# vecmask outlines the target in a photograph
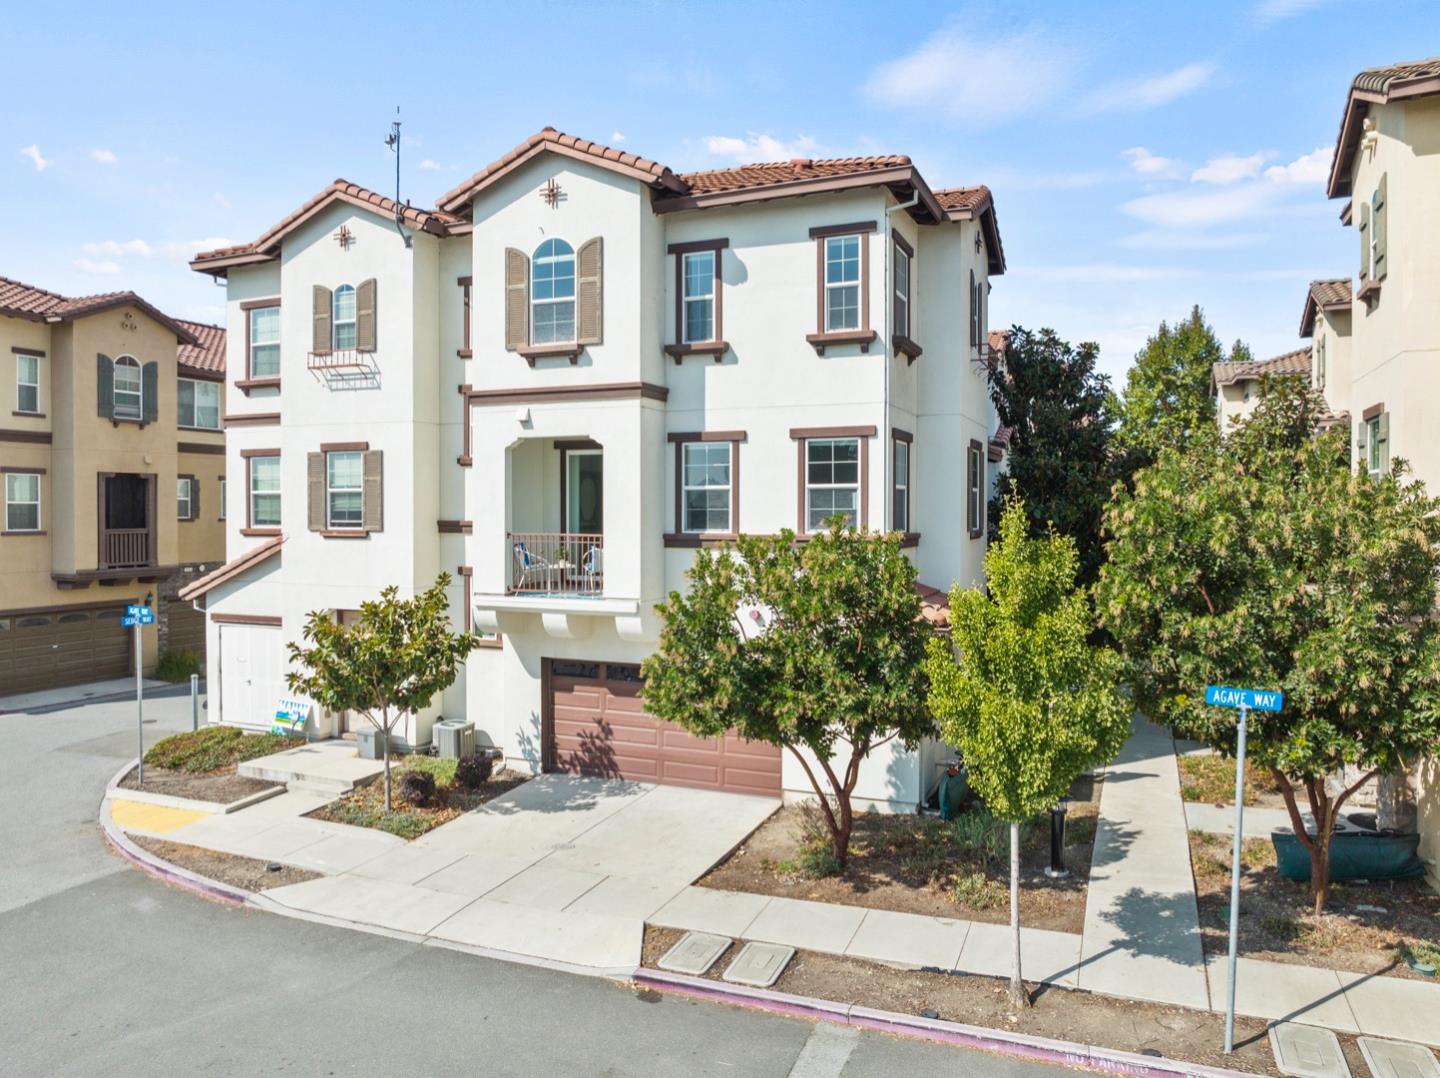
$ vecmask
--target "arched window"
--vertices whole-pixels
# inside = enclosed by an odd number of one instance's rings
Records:
[[[113,417],[140,420],[143,415],[143,386],[141,365],[133,356],[125,355],[115,360],[113,376]]]
[[[573,342],[575,338],[575,305],[576,267],[574,249],[562,239],[545,240],[536,250],[532,260],[531,303],[532,309],[531,342],[536,345]]]
[[[337,351],[355,349],[357,341],[356,304],[356,289],[345,283],[335,289],[333,297],[333,348]]]

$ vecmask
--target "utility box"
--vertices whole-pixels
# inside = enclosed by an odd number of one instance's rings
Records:
[[[474,755],[476,748],[475,728],[473,722],[454,720],[443,720],[434,726],[434,737],[438,756],[443,759],[461,759]]]
[[[385,743],[382,739],[387,735],[377,729],[371,727],[357,731],[357,754],[361,759],[372,760],[382,760],[384,756],[384,747]]]

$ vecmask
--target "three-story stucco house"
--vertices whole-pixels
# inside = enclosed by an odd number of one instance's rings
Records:
[[[189,603],[174,601],[179,586],[224,562],[222,388],[226,333],[219,327],[170,318],[130,291],[73,298],[0,277],[0,471],[4,516],[0,523],[0,696],[132,674],[134,637],[120,623],[126,606],[151,596],[157,607],[157,627],[142,631],[142,668],[149,670],[162,650],[205,650],[205,622]]]
[[[809,791],[802,769],[771,746],[695,739],[646,715],[638,666],[659,639],[655,603],[683,583],[696,549],[748,532],[810,534],[836,513],[862,528],[900,532],[924,583],[942,588],[981,580],[995,423],[986,392],[989,281],[1006,266],[988,189],[932,190],[906,156],[794,161],[689,173],[545,128],[422,211],[338,180],[252,244],[199,255],[193,268],[227,280],[231,324],[227,421],[231,562],[185,592],[208,597],[212,717],[242,726],[267,726],[283,688],[284,648],[314,609],[344,618],[389,583],[408,594],[451,572],[455,621],[488,634],[456,685],[405,727],[403,741],[424,745],[438,716],[467,719],[519,769],[580,771],[749,792]],[[887,745],[868,762],[856,796],[877,806],[911,810],[925,795],[941,746],[911,752]],[[312,735],[339,735],[355,724],[347,716],[312,715]]]

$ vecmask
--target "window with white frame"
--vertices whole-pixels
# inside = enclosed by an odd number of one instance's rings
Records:
[[[822,530],[827,520],[836,515],[844,516],[849,527],[857,526],[859,518],[860,469],[859,462],[859,438],[813,438],[806,442],[805,507],[806,531],[811,532]]]
[[[249,457],[249,478],[250,526],[255,527],[278,527],[281,522],[280,459],[278,455]]]
[[[248,311],[249,323],[249,338],[248,377],[252,379],[275,378],[280,377],[280,306],[274,305],[254,308]]]
[[[142,370],[138,361],[130,356],[122,356],[115,361],[113,376],[113,418],[142,419],[143,411]]]
[[[910,254],[897,243],[894,248],[894,277],[895,285],[894,298],[893,333],[898,336],[909,338],[911,334],[910,325],[910,282],[911,260]]]
[[[716,263],[720,252],[713,250],[682,253],[683,264],[682,273],[683,290],[682,303],[682,343],[695,343],[708,342],[715,339],[715,311]]]
[[[222,522],[226,520],[226,479],[222,475],[219,479],[219,507],[218,520]]]
[[[326,458],[326,486],[327,528],[359,528],[363,526],[363,455],[360,451],[327,451]]]
[[[907,533],[911,530],[910,521],[911,457],[911,443],[897,438],[894,442],[893,499],[892,524],[893,530]]]
[[[549,239],[542,243],[534,253],[531,270],[531,342],[536,345],[574,342],[576,338],[576,260],[573,248],[562,239]]]
[[[353,286],[345,284],[336,288],[333,295],[333,313],[332,324],[333,346],[335,351],[354,350],[357,341],[356,292]]]
[[[682,531],[689,533],[728,533],[732,531],[732,485],[733,447],[730,442],[697,442],[685,442],[681,445],[682,489]]]
[[[38,414],[40,410],[39,386],[40,378],[40,356],[17,353],[17,397],[16,410],[20,412]]]
[[[972,440],[969,445],[967,456],[967,502],[966,511],[968,532],[972,539],[981,537],[984,530],[984,502],[983,498],[984,484],[984,450],[980,443]]]
[[[177,422],[179,426],[211,430],[220,430],[219,383],[181,378],[178,382],[177,392],[178,410]]]
[[[177,477],[177,519],[182,520],[191,520],[195,517],[193,496],[194,490],[194,481],[192,477],[186,476]]]
[[[831,332],[860,329],[861,237],[857,234],[826,237],[825,242],[825,332]]]
[[[1324,389],[1326,382],[1326,342],[1324,337],[1320,336],[1316,343],[1315,349],[1316,359],[1316,370],[1315,379],[1317,388]]]
[[[5,530],[11,532],[38,532],[40,528],[40,473],[5,473]]]
[[[1365,463],[1368,474],[1378,478],[1384,469],[1384,446],[1383,442],[1385,433],[1382,428],[1382,416],[1378,415],[1365,421],[1366,427],[1367,458]]]

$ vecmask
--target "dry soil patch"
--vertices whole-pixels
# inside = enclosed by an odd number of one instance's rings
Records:
[[[153,854],[201,876],[250,891],[259,891],[318,878],[323,874],[287,865],[278,865],[278,871],[270,871],[266,861],[224,853],[203,848],[139,835],[130,835],[132,841]]]
[[[237,776],[235,764],[206,772],[193,772],[146,765],[144,785],[137,783],[137,769],[132,769],[119,783],[120,788],[223,804],[227,804],[281,784]]]

